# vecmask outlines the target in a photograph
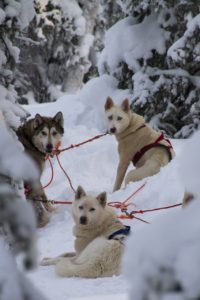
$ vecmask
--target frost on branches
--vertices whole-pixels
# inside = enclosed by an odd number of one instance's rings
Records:
[[[20,61],[16,73],[16,84],[18,91],[22,98],[21,102],[26,102],[30,103],[34,101],[43,102],[55,101],[58,97],[62,95],[62,92],[73,93],[82,87],[85,75],[89,70],[92,64],[91,51],[94,41],[94,32],[100,4],[98,0],[86,1],[82,1],[72,0],[68,1],[62,0],[52,0],[42,1],[36,0],[35,5],[36,15],[24,33],[19,35],[18,40],[20,50]]]
[[[200,131],[197,131],[192,137],[187,140],[179,158],[180,172],[186,190],[194,195],[194,199],[189,204],[183,208],[175,208],[169,213],[161,216],[157,219],[152,224],[133,234],[128,241],[127,249],[124,261],[126,275],[130,285],[130,299],[145,300],[200,300],[200,287],[199,283],[200,275],[200,239],[199,235],[200,229],[200,220],[199,216],[200,206],[200,189],[199,185],[200,165],[199,157],[200,145]],[[187,156],[189,151],[190,157]]]
[[[118,2],[127,17],[118,22],[107,31],[105,39],[105,47],[101,54],[99,62],[99,71],[101,75],[107,73],[117,78],[119,87],[124,88],[129,88],[132,93],[132,107],[134,111],[145,116],[147,122],[150,122],[154,127],[165,131],[168,136],[178,138],[185,138],[189,136],[199,127],[200,107],[200,75],[199,71],[200,63],[199,51],[200,47],[199,37],[200,29],[200,5],[198,1],[156,1],[146,1],[122,0]]]
[[[21,120],[26,119],[28,115],[20,106],[16,104],[19,99],[14,82],[15,82],[15,70],[16,66],[19,61],[19,57],[20,49],[16,45],[15,40],[19,33],[27,26],[34,15],[33,0],[22,0],[18,1],[9,0],[5,1],[1,1],[0,4],[0,110],[3,114],[8,126],[13,128],[17,128],[20,124]]]

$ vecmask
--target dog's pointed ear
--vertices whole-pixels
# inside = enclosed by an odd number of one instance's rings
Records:
[[[122,102],[121,107],[123,110],[123,111],[128,112],[130,109],[129,101],[130,100],[126,99]]]
[[[36,128],[40,125],[42,124],[43,120],[41,115],[37,113],[35,116],[33,123],[33,127]]]
[[[107,199],[107,195],[106,192],[103,192],[101,193],[96,197],[100,204],[104,207],[106,206]]]
[[[62,126],[63,128],[64,120],[62,112],[58,112],[53,118],[55,121],[56,122],[59,124],[60,124],[61,128]]]
[[[84,190],[81,186],[78,186],[78,187],[75,194],[75,200],[78,200],[85,196],[86,196],[86,194]]]
[[[112,99],[110,98],[112,97],[107,97],[107,99],[105,103],[105,107],[104,105],[105,110],[109,110],[113,105],[114,107],[114,103]]]

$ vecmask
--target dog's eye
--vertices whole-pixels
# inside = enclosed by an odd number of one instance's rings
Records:
[[[79,206],[79,209],[82,210],[83,210],[83,206]]]
[[[54,136],[58,135],[57,134],[57,132],[55,131],[51,134]]]
[[[113,120],[113,116],[111,115],[112,116],[108,116],[109,121],[110,120]]]
[[[117,119],[119,121],[123,120],[122,119],[122,117],[118,116]]]
[[[95,208],[92,208],[88,211],[92,212],[95,211]]]
[[[41,132],[43,136],[47,136],[47,133],[44,131]]]

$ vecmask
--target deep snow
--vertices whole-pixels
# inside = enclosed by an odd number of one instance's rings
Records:
[[[112,192],[118,160],[117,148],[117,144],[113,136],[107,136],[98,140],[75,149],[70,150],[61,154],[60,159],[65,169],[71,177],[74,186],[76,187],[80,184],[89,192],[96,194],[105,190],[108,194],[108,201],[123,201],[145,181],[129,184],[126,189],[124,188],[117,192],[113,193]],[[123,274],[121,276],[110,278],[91,279],[75,278],[60,278],[55,274],[53,266],[47,267],[43,267],[39,266],[35,271],[29,273],[29,277],[38,289],[50,300],[58,299],[63,300],[70,299],[74,297],[84,297],[91,296],[93,300],[95,295],[103,295],[116,294],[115,298],[120,295],[121,300],[125,299],[128,289],[128,284]],[[24,107],[34,116],[36,112],[47,116],[52,116],[59,111],[63,111],[65,122],[65,132],[61,148],[81,142],[102,132],[99,124],[102,117],[102,124],[106,125],[103,119],[102,112],[100,112],[101,118],[98,116],[98,109],[90,108],[93,114],[92,118],[83,118],[86,107],[84,102],[85,98],[80,96],[72,95],[65,96],[56,102],[51,104],[35,104]],[[141,209],[154,208],[181,202],[184,190],[182,182],[179,178],[178,169],[178,158],[184,141],[180,141],[172,140],[177,156],[174,160],[161,170],[159,174],[148,178],[146,185],[132,200],[135,205],[134,209]],[[39,262],[44,256],[48,257],[55,256],[63,252],[69,251],[73,250],[73,241],[72,230],[73,222],[70,213],[70,205],[57,205],[57,212],[52,215],[50,223],[44,228],[38,230],[38,250]],[[56,159],[53,160],[55,175],[53,183],[46,190],[49,199],[60,200],[73,200],[73,194],[65,177],[58,165]],[[157,221],[157,217],[163,214],[169,214],[174,210],[179,210],[180,207],[165,211],[154,212],[137,216],[155,224]],[[151,226],[136,220],[131,220],[123,222],[132,225],[132,235],[140,229],[142,235],[142,227]],[[42,180],[43,184],[47,183],[50,177],[50,170],[48,162]],[[105,88],[102,94],[104,98]],[[104,102],[103,98],[98,101]],[[124,96],[122,93],[121,100]],[[113,299],[110,295],[109,299]]]

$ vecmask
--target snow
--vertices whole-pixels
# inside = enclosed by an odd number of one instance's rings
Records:
[[[4,282],[3,281],[7,283],[4,287],[3,291],[2,292],[2,299],[12,299],[14,294],[16,300],[20,300],[22,295],[21,294],[19,288],[17,284],[18,283],[18,279],[16,280],[17,276],[18,278],[17,269],[16,271],[15,269],[13,273],[13,266],[15,264],[14,260],[9,253],[6,248],[4,240],[1,237],[0,240],[0,248],[2,257],[4,257],[4,260],[0,260],[0,269],[5,271],[3,272],[5,273],[0,273],[0,282]],[[6,273],[7,274],[9,275],[6,276]],[[12,289],[10,288],[12,285]]]
[[[85,86],[81,92],[75,95],[66,95],[62,97],[56,102],[49,104],[34,104],[23,107],[30,112],[33,116],[38,112],[42,115],[53,116],[58,111],[62,111],[64,115],[65,125],[65,133],[61,147],[64,147],[81,142],[102,132],[102,128],[106,129],[100,123],[104,124],[103,111],[103,106],[107,95],[116,96],[118,103],[122,101],[125,95],[125,91],[117,90],[114,79],[108,76],[105,81],[105,78],[93,79]],[[75,188],[80,184],[89,192],[96,194],[103,191],[108,192],[108,201],[123,201],[145,182],[145,180],[136,183],[132,183],[113,194],[112,192],[118,160],[117,145],[115,138],[111,136],[106,136],[98,140],[75,149],[60,154],[60,159],[63,166],[68,173]],[[127,299],[128,287],[128,283],[124,274],[110,278],[85,279],[83,278],[60,278],[55,274],[53,266],[47,267],[43,267],[39,266],[34,272],[30,272],[29,278],[40,291],[50,300],[57,299],[61,300],[72,299],[76,297],[96,300],[95,296],[100,297],[104,295],[106,299]],[[152,208],[179,203],[183,197],[184,189],[183,185],[178,173],[178,160],[176,158],[171,162],[156,175],[149,178],[145,186],[133,199],[135,206],[129,208],[138,210]],[[44,257],[51,257],[67,251],[72,251],[74,239],[72,233],[73,222],[71,216],[69,205],[57,205],[57,211],[51,217],[50,223],[44,229],[38,229],[38,245],[39,261]],[[55,175],[53,183],[46,190],[49,199],[64,201],[72,201],[74,196],[64,175],[60,169],[55,159],[53,159],[54,170]],[[124,223],[132,225],[133,236],[138,235],[149,227],[156,226],[158,217],[162,216],[164,217],[173,215],[176,211],[180,211],[180,208],[175,208],[170,210],[150,213],[146,215],[138,216],[151,223],[151,226],[137,220],[125,221]],[[51,174],[49,165],[47,163],[42,179],[43,185],[48,182]],[[178,157],[184,141],[171,140],[174,146]],[[106,85],[107,80],[111,81]]]
[[[84,16],[83,18],[82,10],[79,5],[75,0],[65,1],[67,0],[52,0],[52,5],[56,6],[56,5],[60,6],[65,17],[69,17],[69,18],[74,20],[74,24],[76,28],[76,34],[79,36],[83,36],[85,32],[86,25],[85,20]],[[48,1],[49,0],[43,0],[39,2],[43,11],[45,9],[43,8],[47,5]],[[48,20],[45,20],[45,22],[48,22]],[[25,1],[27,0],[22,0]]]
[[[200,14],[198,14],[198,15],[189,21],[188,21],[187,25],[187,29],[182,37],[179,39],[168,49],[167,54],[172,60],[177,61],[185,61],[186,59],[186,50],[192,46],[187,42],[188,38],[192,38],[195,30],[200,28]],[[195,59],[197,58],[199,61],[199,45],[197,44],[195,49],[193,49],[193,50],[196,55],[195,54]]]
[[[10,1],[9,3],[10,4],[5,7],[5,11],[7,16],[12,18],[18,15],[18,13],[20,9],[20,4],[16,1],[12,0],[14,1]]]
[[[144,299],[146,295],[152,294],[153,299],[162,299],[163,294],[168,294],[174,290],[174,294],[179,294],[183,297],[180,299],[197,299],[200,293],[199,280],[200,276],[200,272],[199,268],[194,268],[200,263],[199,249],[200,251],[199,233],[200,229],[199,214],[200,203],[194,201],[191,206],[184,210],[179,209],[175,209],[164,216],[161,216],[149,226],[135,233],[130,239],[127,246],[126,261],[124,261],[126,268],[124,268],[131,287],[131,295],[133,300],[133,294],[136,299]],[[175,290],[175,285],[178,281],[182,289],[180,292]],[[156,289],[160,284],[160,292]]]
[[[83,37],[80,50],[80,56],[83,57],[88,57],[91,46],[92,47],[94,40],[94,36],[90,34],[87,34]]]
[[[13,128],[18,128],[21,124],[20,119],[27,119],[25,118],[29,115],[28,114],[19,104],[15,103],[15,98],[16,92],[11,85],[7,90],[4,86],[0,85],[0,93],[1,97],[0,106],[0,110],[3,114],[8,126],[9,126]]]
[[[21,3],[20,14],[20,25],[21,29],[23,29],[28,26],[32,19],[34,18],[35,14],[34,4],[33,0],[21,0],[20,3]]]
[[[194,134],[193,134],[191,138],[187,140],[187,147],[183,148],[180,154],[180,158],[181,162],[179,166],[179,173],[181,174],[181,178],[186,189],[187,190],[193,192],[193,193],[196,197],[200,198],[199,176],[200,164],[200,160],[198,159],[200,151],[200,131],[198,131]],[[189,157],[188,153],[190,153]],[[187,172],[184,171],[187,170]]]
[[[145,60],[152,57],[152,50],[156,50],[160,54],[164,54],[166,49],[165,42],[169,38],[164,30],[160,26],[158,20],[158,16],[156,13],[152,13],[150,16],[146,17],[142,23],[137,24],[135,19],[132,17],[128,17],[118,22],[107,31],[105,37],[105,47],[100,56],[99,62],[98,66],[100,74],[104,73],[105,65],[108,66],[111,73],[114,73],[120,62],[122,61],[126,62],[130,69],[134,71],[138,71],[140,67],[139,66],[138,59],[142,58]]]
[[[83,105],[84,108],[82,112],[79,116],[78,124],[84,124],[89,128],[93,128],[91,127],[97,128],[102,131],[106,131],[106,121],[104,115],[104,107],[105,101],[108,96],[113,97],[117,103],[130,96],[129,91],[125,90],[117,89],[117,80],[111,76],[107,75],[103,75],[98,78],[95,78],[87,82],[87,83],[78,95],[79,102]],[[95,116],[95,125],[94,122],[94,114]]]
[[[0,239],[0,252],[3,259],[0,260],[0,270],[4,272],[0,272],[1,295],[1,300],[12,299],[19,300],[24,299],[25,296],[27,299],[36,300],[45,300],[45,298],[41,296],[40,295],[36,289],[32,286],[31,287],[30,281],[27,280],[23,273],[16,269],[16,263],[13,257],[8,250],[5,241],[1,236]]]
[[[38,177],[38,173],[30,158],[25,155],[22,150],[21,144],[16,143],[16,141],[11,134],[7,129],[1,115],[0,120],[0,133],[1,137],[0,144],[0,169],[2,173],[3,174],[15,179],[15,180],[28,179],[34,179],[34,180]],[[20,162],[25,162],[23,163]]]
[[[6,15],[4,11],[0,8],[0,24],[2,24],[4,22]]]
[[[182,180],[187,191],[192,192],[195,198],[188,206],[183,209],[175,209],[165,215],[159,216],[152,225],[136,232],[128,240],[126,253],[124,257],[124,270],[130,285],[131,295],[131,299],[143,299],[150,295],[154,299],[166,299],[170,300],[177,299],[195,299],[199,298],[200,292],[199,280],[200,276],[200,269],[198,268],[200,261],[200,242],[199,238],[200,226],[199,212],[200,208],[199,166],[200,133],[198,130],[189,140],[185,141],[178,154],[177,159],[179,173]]]
[[[8,0],[5,9],[6,16],[12,18],[16,17],[18,19],[18,23],[21,29],[23,29],[28,26],[28,25],[33,18],[35,14],[34,5],[33,0],[22,0],[18,1],[12,0]]]
[[[103,300],[128,300],[128,296],[124,294],[115,294],[113,295],[105,295],[103,298]],[[99,296],[93,295],[91,296],[84,297],[78,298],[80,297],[76,298],[78,297],[74,298],[77,300],[102,300],[102,296]]]
[[[65,14],[69,16],[73,19],[74,19],[75,23],[74,22],[76,29],[76,34],[80,36],[83,36],[85,32],[86,25],[85,20],[82,14],[82,11],[80,7],[75,0],[68,1],[64,0],[60,0],[62,1],[59,1],[64,13]]]

